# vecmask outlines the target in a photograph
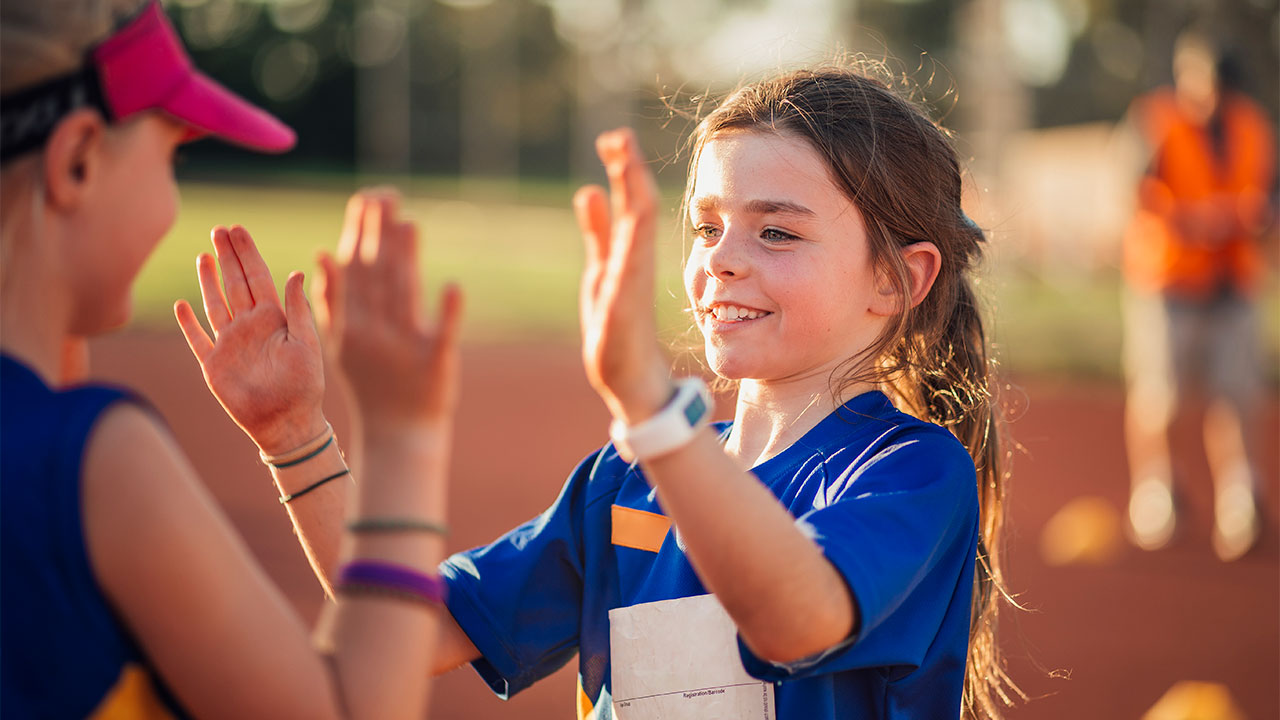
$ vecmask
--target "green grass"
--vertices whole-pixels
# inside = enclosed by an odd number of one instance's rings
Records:
[[[468,201],[443,188],[425,186],[451,198],[409,194],[403,212],[419,224],[421,239],[421,267],[428,284],[428,302],[443,280],[460,282],[466,294],[466,335],[469,340],[536,339],[571,341],[576,337],[578,283],[582,265],[582,243],[569,204],[568,190],[558,208],[547,203]],[[171,305],[182,296],[199,308],[199,293],[194,271],[196,254],[210,249],[209,232],[214,225],[240,223],[252,233],[280,286],[292,269],[311,273],[317,250],[335,248],[348,192],[335,188],[298,190],[275,187],[255,187],[184,183],[182,208],[176,224],[147,265],[135,287],[135,325],[153,326],[172,323]],[[678,317],[679,267],[680,241],[671,231],[660,234],[660,307],[665,318]]]
[[[422,239],[421,268],[432,294],[443,279],[460,282],[467,296],[465,336],[470,341],[522,340],[576,342],[578,281],[582,263],[582,245],[569,204],[571,187],[555,183],[535,184],[529,188],[503,185],[465,187],[451,180],[416,179],[408,184],[405,212],[419,223]],[[183,182],[183,205],[177,223],[145,269],[135,288],[135,326],[174,327],[170,306],[181,296],[200,306],[194,271],[194,256],[209,249],[208,234],[213,225],[239,223],[251,230],[279,283],[295,268],[311,274],[318,249],[335,247],[349,188],[335,181],[326,186],[301,189]],[[993,340],[1003,367],[1021,374],[1051,374],[1118,378],[1121,329],[1119,277],[1077,275],[1047,280],[1020,267],[1014,259],[993,264],[978,288],[989,307]],[[664,337],[678,337],[688,324],[681,308],[680,258],[684,250],[674,223],[675,196],[668,198],[668,222],[659,235],[658,307]],[[1263,301],[1267,370],[1274,379],[1280,372],[1280,291],[1273,282]]]

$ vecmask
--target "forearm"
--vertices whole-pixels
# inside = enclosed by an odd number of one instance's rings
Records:
[[[281,499],[304,493],[283,504],[293,524],[296,536],[317,578],[328,596],[332,597],[331,578],[337,567],[342,530],[349,489],[353,484],[353,476],[339,474],[349,470],[336,438],[330,431],[323,436],[284,455],[264,458],[271,471]],[[329,477],[334,479],[308,491],[308,487]],[[329,444],[322,447],[325,437],[331,437]]]
[[[813,540],[805,536],[775,496],[750,473],[742,471],[725,453],[709,431],[703,430],[687,446],[644,462],[645,475],[657,489],[660,500],[682,535],[690,561],[706,587],[714,592],[734,620],[745,643],[762,658],[777,662],[793,661],[824,650],[847,638],[856,626],[856,606],[844,581]]]
[[[443,533],[426,527],[442,523],[445,514],[449,437],[448,427],[396,430],[394,434],[370,433],[363,464],[365,479],[354,490],[352,519],[377,522],[402,521],[421,523],[424,529],[343,533],[342,552],[344,561],[370,561],[395,564],[425,575],[434,575],[445,550]],[[334,667],[342,683],[346,703],[378,717],[421,717],[426,711],[427,681],[431,673],[444,607],[363,595],[342,595],[339,602],[325,609],[332,622],[322,624],[336,648]]]
[[[356,492],[352,478],[342,477],[284,504],[293,523],[293,531],[326,595],[333,601],[333,579],[337,573],[347,506]],[[311,460],[283,468],[270,468],[281,497],[301,491],[315,481],[347,468],[335,437],[333,444]],[[478,658],[480,654],[447,610],[443,610],[431,675],[441,675]],[[430,477],[429,473],[446,473],[448,458],[444,453],[422,457],[425,465],[403,468],[401,460],[390,466],[379,460],[379,448],[375,449],[363,473],[373,477]],[[443,518],[447,502],[440,491],[436,496],[424,497],[430,518]],[[376,497],[357,503],[362,515],[375,514],[371,507],[386,504],[384,498]],[[379,538],[369,537],[369,550],[379,556],[400,551],[395,547],[379,547]],[[379,515],[404,515],[393,503],[388,512],[377,511]],[[408,548],[408,552],[435,552],[429,548]]]

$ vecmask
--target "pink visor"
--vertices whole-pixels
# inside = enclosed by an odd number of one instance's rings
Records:
[[[272,116],[229,91],[195,68],[157,0],[151,0],[136,18],[93,50],[90,57],[97,68],[103,99],[115,119],[119,120],[148,109],[160,109],[192,127],[194,137],[210,134],[252,149],[269,152],[282,152],[294,146],[296,135],[291,129]]]

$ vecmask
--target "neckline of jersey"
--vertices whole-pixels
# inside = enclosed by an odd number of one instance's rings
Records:
[[[775,465],[783,465],[793,461],[794,456],[801,453],[800,461],[810,456],[825,444],[815,439],[830,435],[830,427],[838,422],[849,426],[849,432],[857,432],[857,425],[851,421],[850,416],[861,418],[882,418],[886,411],[895,409],[881,390],[869,390],[850,399],[841,406],[836,408],[790,445],[774,455],[754,465],[749,471],[760,477]],[[733,421],[724,424],[719,436],[721,444],[725,443],[733,427]]]

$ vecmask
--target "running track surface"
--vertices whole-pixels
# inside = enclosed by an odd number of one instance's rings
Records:
[[[1046,567],[1038,552],[1040,528],[1064,503],[1083,495],[1101,496],[1122,510],[1126,480],[1122,438],[1122,394],[1114,384],[1031,381],[1012,392],[1017,417],[1011,429],[1024,450],[1015,459],[1008,562],[1010,583],[1031,612],[1006,611],[1002,633],[1011,673],[1034,699],[1008,713],[1009,719],[1137,718],[1177,680],[1225,682],[1250,720],[1280,717],[1280,551],[1275,524],[1280,470],[1280,403],[1270,391],[1262,429],[1268,522],[1260,548],[1239,562],[1220,564],[1210,551],[1211,495],[1197,427],[1189,422],[1180,427],[1188,504],[1185,532],[1171,548],[1150,554],[1125,547],[1108,564]],[[584,380],[575,347],[533,345],[483,345],[464,348],[462,406],[458,420],[450,508],[452,550],[480,544],[542,511],[577,461],[606,440],[607,414]],[[157,405],[204,479],[267,570],[306,619],[314,619],[323,600],[253,446],[224,415],[204,387],[197,367],[178,334],[127,332],[93,343],[93,377],[130,384]],[[431,720],[566,719],[574,717],[575,665],[570,665],[508,702],[498,701],[468,667],[435,681]],[[344,411],[331,396],[327,413],[340,434],[348,427]]]

